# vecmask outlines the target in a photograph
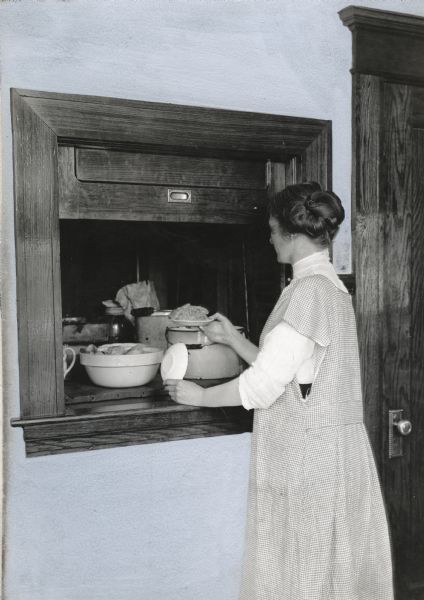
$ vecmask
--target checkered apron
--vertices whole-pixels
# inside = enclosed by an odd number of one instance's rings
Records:
[[[385,510],[373,456],[363,421],[360,372],[355,319],[350,296],[340,290],[324,275],[314,275],[293,281],[282,293],[263,330],[260,347],[266,334],[282,320],[316,342],[315,363],[315,376],[310,395],[304,401],[296,378],[287,386],[279,399],[268,408],[255,410],[252,444],[245,554],[240,600],[393,600],[390,545]]]

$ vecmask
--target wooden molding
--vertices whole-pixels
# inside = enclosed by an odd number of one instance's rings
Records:
[[[15,212],[17,281],[17,302],[21,412],[22,416],[39,417],[64,414],[63,367],[61,356],[61,341],[56,333],[61,331],[61,286],[52,286],[55,279],[60,282],[59,249],[59,239],[57,146],[56,137],[49,127],[32,111],[24,98],[12,91],[12,114],[14,134]]]
[[[321,132],[306,149],[301,164],[301,181],[316,181],[325,186],[324,189],[332,189],[332,183],[331,159],[332,137],[332,122],[327,122],[326,126],[323,127]]]
[[[27,454],[33,455],[112,446],[246,431],[250,427],[241,411],[199,409],[170,413],[159,407],[151,414],[142,409],[133,414],[117,410],[115,415],[66,416],[62,366],[62,317],[59,251],[59,217],[78,218],[133,218],[130,209],[125,216],[121,186],[130,186],[136,201],[143,200],[143,194],[134,192],[136,185],[115,183],[114,194],[109,194],[108,203],[118,202],[119,216],[113,206],[108,216],[100,206],[81,211],[81,203],[90,198],[89,186],[109,184],[78,181],[73,173],[68,197],[59,187],[61,165],[58,156],[70,148],[83,147],[180,155],[253,160],[283,165],[280,169],[287,183],[302,180],[302,176],[313,177],[327,188],[331,186],[331,122],[323,120],[97,97],[11,89],[13,127],[18,298],[18,334],[21,400],[21,418],[13,420],[13,426],[24,427]],[[225,219],[216,214],[210,222],[252,222],[253,196],[266,194],[268,190],[227,190],[222,196],[227,200]],[[221,209],[216,202],[215,213]],[[163,221],[171,217],[162,214]],[[143,217],[138,207],[139,219]]]
[[[384,31],[390,30],[404,33],[408,35],[413,35],[424,36],[424,17],[414,15],[405,13],[401,13],[351,5],[343,9],[338,13],[344,25],[348,27],[352,30],[362,27],[366,27]]]
[[[401,82],[417,83],[424,81],[424,62],[422,58],[424,54],[424,17],[386,11],[353,6],[349,6],[338,13],[343,23],[351,30],[353,42],[353,72],[380,76],[386,79]]]
[[[199,107],[95,97],[78,95],[58,94],[25,90],[15,90],[16,94],[24,98],[33,111],[56,135],[59,142],[68,145],[84,144],[148,150],[189,154],[196,156],[221,155],[229,156],[264,157],[285,160],[292,154],[305,150],[320,133],[328,121],[258,113]]]
[[[174,404],[155,408],[145,408],[140,410],[120,411],[117,404],[116,412],[40,419],[12,419],[12,427],[23,427],[27,456],[33,456],[90,450],[94,449],[186,439],[241,433],[251,431],[253,414],[240,407],[236,407],[208,409]]]

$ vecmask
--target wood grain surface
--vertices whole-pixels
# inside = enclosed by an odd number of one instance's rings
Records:
[[[228,224],[247,225],[240,250],[218,273],[218,303],[232,310],[230,298],[222,292],[226,284],[240,297],[242,289],[232,273],[242,265],[242,279],[247,284],[242,305],[246,318],[257,333],[279,291],[281,274],[268,242],[269,234],[262,216],[272,179],[263,181],[263,167],[271,162],[280,163],[277,186],[300,179],[302,163],[306,170],[316,171],[318,156],[326,157],[325,172],[331,173],[329,135],[323,137],[320,147],[304,155],[306,149],[329,123],[321,120],[104,98],[19,90],[14,90],[14,137],[18,261],[19,343],[21,367],[22,419],[14,420],[13,425],[23,427],[28,454],[41,454],[133,443],[247,431],[245,412],[199,409],[193,412],[170,411],[159,405],[149,418],[144,410],[61,417],[65,410],[62,367],[61,304],[61,279],[59,265],[59,219],[150,222],[149,227],[161,224]],[[198,174],[191,204],[171,205],[167,200],[168,185],[140,183],[138,176],[125,183],[116,180],[137,167],[130,152],[175,155],[171,162],[174,173],[184,162],[189,179],[193,177],[196,156],[200,161],[197,165],[219,173],[221,187],[207,187],[208,179]],[[92,181],[81,181],[75,176],[75,147],[86,150],[123,152],[120,166],[111,169],[113,181],[98,181],[109,167],[98,163]],[[181,296],[183,280],[176,272],[176,294]],[[142,178],[158,170],[154,159]],[[254,311],[254,302],[264,311]],[[228,186],[233,174],[235,187]],[[269,282],[275,280],[275,293]],[[233,162],[243,159],[245,166]],[[143,276],[148,272],[143,264]],[[313,159],[315,166],[307,166]]]
[[[288,153],[305,149],[321,131],[324,121],[238,111],[155,103],[137,102],[115,99],[63,95],[21,90],[30,106],[61,140],[95,141],[100,139],[118,143],[141,144],[145,147],[153,146],[185,148],[185,152],[222,151],[230,154],[233,150],[285,159]]]
[[[167,441],[179,439],[241,433],[252,430],[252,414],[240,407],[236,407],[209,409],[173,404],[164,406],[163,403],[156,407],[146,408],[142,410],[120,411],[118,406],[116,412],[31,420],[13,420],[12,425],[16,427],[23,427],[27,455],[32,456],[97,449],[101,448]]]
[[[264,161],[254,161],[211,158],[130,152],[84,148],[76,148],[75,167],[76,178],[81,181],[127,183],[139,183],[143,184],[185,187],[208,187],[215,188],[264,190],[266,186],[265,175],[266,170]]]
[[[158,375],[151,383],[141,386],[126,388],[106,388],[94,385],[89,382],[82,382],[74,380],[66,381],[65,386],[66,402],[68,409],[70,405],[93,402],[98,402],[133,399],[139,399],[152,397],[167,396],[167,392],[163,388],[163,384],[161,379]]]
[[[379,212],[382,220],[382,230],[380,250],[380,309],[381,395],[383,414],[386,423],[389,409],[404,409],[406,419],[410,415],[411,379],[411,337],[413,326],[411,307],[412,160],[411,132],[409,123],[411,111],[411,87],[387,82],[384,86],[384,102],[381,161],[380,200]],[[411,482],[412,468],[409,438],[403,441],[403,457],[399,460],[393,459],[385,462],[382,475],[391,522],[392,535],[396,542],[394,550],[399,586],[403,585],[400,578],[405,578],[410,561],[410,552],[405,552],[411,541],[407,532],[411,497]],[[388,428],[383,428],[384,456],[388,457]]]
[[[304,152],[302,159],[301,170],[301,181],[315,181],[321,184],[322,188],[327,190],[332,189],[332,164],[331,159],[332,137],[332,126],[331,121],[328,121],[326,127],[323,128],[319,136],[316,137]]]
[[[416,15],[372,9],[365,7],[349,6],[338,13],[344,24],[353,32],[353,73],[370,74],[382,77],[392,82],[415,84],[422,84],[424,80],[424,62],[422,58],[424,54],[424,18]]]
[[[412,174],[411,87],[402,84],[384,83],[376,76],[354,74],[354,118],[354,195],[356,203],[353,221],[355,234],[354,238],[356,283],[356,303],[366,420],[378,463],[384,489],[394,543],[394,553],[399,593],[406,594],[407,582],[410,578],[407,573],[411,559],[410,553],[405,551],[411,542],[408,532],[410,522],[411,490],[411,477],[414,470],[409,437],[403,441],[404,453],[402,458],[388,460],[388,411],[395,409],[404,409],[406,418],[410,417],[411,403],[411,339],[414,326],[411,308],[412,212],[413,185]]]
[[[382,458],[380,352],[379,350],[379,288],[380,242],[379,189],[379,166],[380,155],[379,125],[381,117],[381,84],[377,77],[365,75],[353,75],[353,113],[354,117],[353,156],[357,158],[353,168],[352,190],[354,200],[352,208],[353,250],[353,267],[356,277],[356,308],[365,414],[365,419],[376,456],[380,462]]]
[[[14,170],[19,176],[15,177],[15,218],[16,240],[18,331],[19,347],[20,391],[22,416],[42,417],[64,413],[61,317],[60,271],[59,262],[59,226],[57,196],[57,154],[56,137],[20,96],[12,94],[12,115],[14,127]],[[19,127],[21,121],[25,122],[25,127]]]
[[[423,133],[412,127],[423,127],[424,69],[424,18],[351,5],[338,14],[353,33],[353,192],[355,214],[353,215],[358,327],[367,422],[379,468],[390,525],[394,562],[396,600],[424,600],[424,509],[424,492],[422,458],[424,452],[422,387],[423,381],[423,294],[424,278],[422,268],[424,257],[423,234]],[[412,433],[403,439],[394,427],[392,435],[402,440],[403,456],[390,459],[388,452],[389,420],[388,410],[404,409],[403,419],[412,420]]]
[[[424,130],[415,130],[412,137],[413,177],[411,241],[411,304],[413,331],[411,338],[411,391],[409,411],[409,417],[413,425],[413,432],[408,440],[410,447],[410,461],[411,467],[410,480],[411,506],[408,533],[412,549],[411,581],[415,590],[419,589],[421,594],[420,598],[424,598],[424,473],[423,448],[424,442],[422,434],[424,430],[424,281],[423,273],[424,255]]]
[[[257,217],[257,213],[266,205],[267,195],[266,190],[246,189],[233,189],[198,187],[191,189],[191,203],[168,203],[168,185],[136,185],[132,184],[79,181],[75,175],[75,164],[74,149],[70,147],[59,147],[59,218],[74,219],[94,219],[187,222],[206,223],[244,224],[253,222]]]

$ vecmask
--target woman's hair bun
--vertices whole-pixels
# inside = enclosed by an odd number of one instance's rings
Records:
[[[320,185],[316,182],[309,182],[289,186],[274,196],[270,203],[270,214],[278,220],[282,230],[291,233],[301,233],[328,245],[334,237],[344,219],[345,213],[339,197],[331,191],[322,190]]]
[[[319,199],[322,192],[318,192],[314,192],[306,197],[304,204],[306,209],[314,213],[314,206],[315,204]]]

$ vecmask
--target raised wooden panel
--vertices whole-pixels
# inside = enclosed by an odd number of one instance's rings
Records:
[[[381,265],[380,269],[382,274],[380,307],[382,320],[381,324],[380,339],[382,355],[382,399],[386,408],[403,408],[409,411],[411,355],[410,341],[411,337],[411,275],[410,271],[411,259],[412,197],[412,168],[413,160],[409,119],[411,112],[411,90],[409,86],[393,84],[384,84],[384,118],[385,126],[382,137],[382,145],[379,212],[382,218],[382,234],[380,241]],[[408,460],[405,456],[398,466],[407,472]],[[395,462],[389,463],[394,467]]]
[[[381,423],[381,391],[379,337],[379,313],[380,281],[374,275],[378,271],[380,258],[379,254],[380,242],[379,191],[379,164],[380,142],[378,129],[381,117],[381,85],[378,78],[366,75],[355,75],[353,80],[354,94],[353,116],[354,122],[353,155],[360,157],[354,168],[352,181],[354,202],[352,209],[352,216],[354,272],[356,273],[356,305],[358,336],[360,344],[361,369],[366,421],[371,441],[378,460],[381,460],[382,452]]]
[[[247,189],[264,190],[266,186],[266,170],[264,161],[250,161],[155,154],[119,152],[108,150],[76,148],[76,176],[78,180],[88,182],[130,183],[153,185],[223,188],[232,189]]]
[[[399,590],[406,594],[407,569],[411,559],[404,549],[411,546],[408,511],[411,504],[411,475],[414,471],[409,437],[403,442],[404,454],[402,458],[388,460],[388,410],[405,409],[405,418],[410,419],[411,383],[411,340],[412,336],[411,301],[411,253],[413,197],[412,172],[413,159],[410,122],[411,108],[411,88],[405,85],[384,83],[378,77],[354,74],[354,195],[356,202],[353,222],[356,282],[356,302],[366,420],[380,469],[391,526]]]
[[[191,203],[169,203],[168,198],[168,186],[123,184],[98,182],[82,182],[75,177],[75,164],[74,149],[70,147],[59,147],[59,218],[78,219],[102,219],[125,220],[191,222],[246,224],[254,221],[261,207],[265,206],[267,198],[267,190],[237,189],[225,189],[200,187],[191,189]]]
[[[22,98],[15,94],[12,98],[12,116],[14,124],[14,169],[19,175],[15,180],[15,209],[18,330],[21,408],[22,416],[42,417],[64,413],[62,352],[61,343],[61,303],[60,286],[54,283],[60,279],[57,189],[57,153],[56,138],[52,131],[35,115]],[[19,119],[25,120],[25,128],[19,127]]]
[[[412,127],[424,130],[424,87],[417,87],[419,86],[412,88],[412,116],[411,123]]]
[[[410,417],[411,383],[411,339],[414,328],[411,311],[411,267],[412,205],[413,192],[412,177],[412,132],[410,126],[411,104],[411,86],[386,83],[383,89],[382,120],[385,125],[381,132],[380,174],[379,185],[379,216],[380,220],[379,257],[380,264],[374,273],[379,279],[379,337],[378,344],[380,356],[380,407],[383,430],[383,449],[384,465],[381,473],[385,491],[385,496],[390,518],[399,588],[406,584],[410,553],[405,550],[412,547],[408,529],[411,494],[411,476],[414,472],[409,439],[403,442],[403,458],[388,460],[389,450],[387,419],[389,410],[404,409],[406,418]]]
[[[407,34],[401,35],[389,31],[375,35],[374,29],[357,31],[354,38],[357,51],[353,68],[360,72],[368,72],[403,81],[418,81],[424,79],[424,62],[422,58],[424,54],[424,37]],[[424,29],[424,18],[423,20],[423,31]]]
[[[410,410],[409,417],[413,425],[414,435],[411,435],[409,440],[412,463],[410,482],[411,501],[409,535],[411,541],[410,546],[413,550],[411,560],[411,587],[416,592],[420,592],[419,598],[424,598],[424,502],[423,498],[424,478],[424,462],[422,458],[422,433],[424,429],[424,279],[422,275],[424,259],[424,130],[415,130],[412,139],[413,171],[412,217],[411,227],[412,231],[411,264],[411,297],[412,319],[414,331],[411,342],[411,383]]]

